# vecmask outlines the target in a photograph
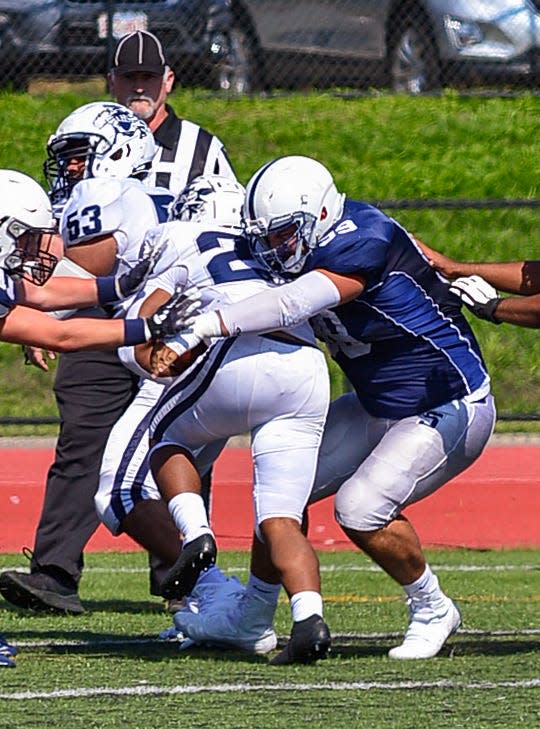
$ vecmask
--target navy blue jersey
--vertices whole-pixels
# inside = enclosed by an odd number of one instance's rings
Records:
[[[16,295],[13,282],[11,278],[4,271],[0,269],[0,318],[5,318],[16,305]]]
[[[343,370],[368,412],[378,417],[401,418],[424,412],[444,403],[478,391],[489,391],[489,377],[478,345],[470,327],[461,312],[460,301],[449,292],[448,283],[432,269],[414,241],[398,223],[369,204],[347,200],[342,218],[331,228],[309,258],[304,270],[322,269],[343,274],[360,274],[366,281],[366,288],[356,299],[317,316],[312,322],[318,337],[327,344],[331,355]]]

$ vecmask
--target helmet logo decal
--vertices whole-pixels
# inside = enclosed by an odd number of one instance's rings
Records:
[[[114,131],[114,138],[112,142],[113,147],[119,134],[129,137],[142,136],[141,131],[141,124],[145,123],[139,120],[134,120],[133,115],[129,110],[108,107],[102,110],[95,118],[95,125],[97,129],[102,129],[108,125],[112,127]],[[135,122],[140,121],[140,124]]]

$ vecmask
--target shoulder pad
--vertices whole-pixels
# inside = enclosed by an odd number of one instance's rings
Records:
[[[109,178],[89,178],[81,181],[76,185],[68,202],[66,208],[72,208],[73,205],[92,204],[98,204],[105,206],[110,204],[121,197],[124,187],[125,180]]]

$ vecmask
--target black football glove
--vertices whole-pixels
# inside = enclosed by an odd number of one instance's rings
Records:
[[[450,292],[459,298],[476,317],[498,324],[502,323],[495,318],[496,309],[501,300],[497,293],[496,289],[481,277],[477,275],[473,275],[468,277],[462,277],[457,279],[450,284]]]
[[[164,304],[151,316],[147,318],[146,322],[151,335],[152,340],[162,340],[173,337],[180,332],[186,330],[186,320],[190,318],[196,309],[199,308],[201,301],[201,295],[199,290],[196,286],[192,286],[184,290],[182,286],[178,286],[170,299]]]
[[[115,281],[115,288],[119,299],[124,299],[137,292],[144,284],[153,272],[158,261],[165,249],[165,245],[162,243],[153,246],[152,242],[145,242],[138,261],[131,269],[117,277]]]

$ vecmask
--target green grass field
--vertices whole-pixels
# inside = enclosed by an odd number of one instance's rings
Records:
[[[19,613],[0,601],[0,629],[20,648],[16,668],[0,671],[0,728],[15,729],[46,726],[67,728],[136,729],[185,727],[279,729],[321,728],[434,729],[534,728],[540,725],[540,552],[532,550],[512,551],[444,550],[427,553],[446,591],[457,600],[463,615],[463,625],[435,660],[398,662],[386,658],[387,649],[398,642],[406,623],[406,609],[398,588],[366,558],[354,552],[321,553],[326,618],[334,635],[331,657],[312,666],[269,667],[267,659],[238,653],[203,650],[181,653],[176,644],[155,642],[154,637],[171,622],[159,599],[148,597],[145,554],[89,554],[80,593],[88,613],[78,617],[40,616]],[[248,554],[226,551],[219,556],[223,568],[246,581]],[[275,626],[283,643],[290,628],[289,608],[281,599]],[[0,568],[23,566],[21,555],[0,555]]]
[[[415,198],[450,198],[482,199],[539,198],[540,138],[538,131],[540,97],[526,95],[515,98],[463,98],[451,91],[438,98],[376,95],[356,99],[329,93],[293,94],[270,98],[223,98],[197,90],[176,90],[169,100],[179,114],[195,121],[219,135],[225,143],[240,180],[244,183],[261,164],[276,156],[299,153],[317,157],[331,169],[339,186],[351,196],[372,201]],[[493,209],[465,210],[389,210],[402,224],[431,245],[459,258],[505,260],[539,257],[538,208]],[[42,170],[47,138],[65,116],[82,103],[104,99],[105,88],[82,85],[75,87],[40,87],[31,94],[0,92],[0,123],[4,131],[0,141],[0,167],[14,167],[44,182]],[[537,332],[507,325],[499,327],[475,319],[473,323],[486,357],[499,410],[504,413],[540,413],[540,339]],[[52,390],[52,375],[22,365],[20,348],[0,343],[0,366],[2,370],[1,416],[54,417],[57,413]],[[332,367],[333,393],[339,394],[344,382],[336,367]],[[27,427],[23,434],[54,434],[56,427]],[[20,434],[21,427],[3,426],[0,435]]]

